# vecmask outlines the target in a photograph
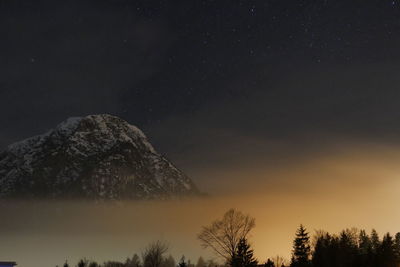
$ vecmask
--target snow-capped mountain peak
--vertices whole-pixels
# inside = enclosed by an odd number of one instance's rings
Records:
[[[0,196],[7,197],[66,197],[115,199],[128,198],[132,199],[165,198],[177,196],[198,194],[198,190],[191,180],[164,157],[157,153],[141,130],[125,121],[117,117],[105,114],[67,119],[43,135],[35,136],[13,144],[0,154]]]

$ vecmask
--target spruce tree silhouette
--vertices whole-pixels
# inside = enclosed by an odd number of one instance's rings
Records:
[[[331,260],[332,248],[331,246],[332,242],[332,237],[327,233],[320,233],[316,238],[316,240],[314,250],[312,256],[312,262],[313,266],[318,266],[322,267],[329,266],[328,262],[332,261]]]
[[[356,262],[356,258],[358,253],[358,244],[357,246],[358,240],[358,236],[355,235],[358,233],[352,231],[348,229],[344,230],[340,233],[339,245],[339,249],[338,260],[340,265],[343,266],[352,266],[353,263]]]
[[[372,265],[375,261],[375,255],[373,251],[371,237],[366,234],[365,230],[361,230],[359,234],[359,246],[358,259],[356,265],[357,266],[367,267],[372,266]]]
[[[253,251],[245,238],[241,238],[238,244],[236,252],[234,256],[231,261],[231,266],[234,267],[253,267],[257,266],[258,263],[256,259],[254,258]]]
[[[359,245],[360,253],[363,255],[367,255],[372,249],[372,243],[370,237],[367,235],[365,230],[361,230],[359,234]]]
[[[293,247],[291,263],[290,267],[308,267],[311,265],[310,258],[311,251],[310,242],[310,238],[308,233],[302,224],[301,224],[297,231],[296,230],[296,235],[295,239],[293,243]]]
[[[388,232],[383,238],[382,242],[379,248],[378,247],[378,251],[377,255],[380,267],[391,267],[396,266],[396,255],[394,242],[392,237]]]
[[[400,261],[400,233],[396,233],[394,243],[396,256],[396,260],[399,261]]]
[[[380,239],[378,234],[376,230],[374,229],[372,229],[371,234],[371,243],[373,252],[375,252],[376,253],[380,245]]]

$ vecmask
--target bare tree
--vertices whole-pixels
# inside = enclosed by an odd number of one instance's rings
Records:
[[[231,209],[226,212],[221,220],[216,220],[209,226],[204,226],[198,236],[198,238],[204,248],[211,248],[214,252],[228,261],[232,259],[235,254],[239,242],[242,238],[246,239],[249,233],[255,226],[255,219],[234,209]]]
[[[143,266],[146,267],[160,267],[163,262],[164,258],[164,254],[168,251],[168,245],[165,243],[158,240],[152,243],[151,243],[147,246],[142,254],[143,262]]]

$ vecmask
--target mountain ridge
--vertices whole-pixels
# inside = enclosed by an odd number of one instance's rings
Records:
[[[155,199],[182,196],[198,195],[199,191],[191,179],[155,150],[141,130],[118,117],[106,114],[100,114],[83,117],[72,117],[59,124],[53,129],[41,135],[34,136],[8,146],[4,151],[0,152],[0,197],[33,197],[115,199]]]

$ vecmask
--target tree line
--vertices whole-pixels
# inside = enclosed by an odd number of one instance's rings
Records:
[[[178,263],[177,263],[172,255],[167,255],[169,247],[167,243],[158,240],[149,244],[144,250],[140,256],[135,253],[132,257],[128,257],[124,262],[116,261],[107,261],[101,264],[97,263],[98,262],[92,260],[84,259],[79,260],[76,265],[72,265],[66,260],[62,267],[70,267],[74,266],[79,267],[216,267],[220,265],[212,260],[204,260],[203,257],[199,257],[196,264],[191,263],[191,261],[186,259],[183,255]]]
[[[168,244],[164,242],[158,240],[149,244],[144,250],[140,256],[135,253],[132,257],[128,257],[124,262],[116,261],[107,261],[101,264],[97,263],[98,262],[92,260],[84,259],[79,260],[76,265],[71,265],[67,260],[61,267],[72,267],[74,266],[79,267],[216,267],[220,265],[211,259],[206,261],[203,257],[199,257],[196,264],[191,263],[191,261],[186,259],[184,255],[181,257],[179,262],[177,263],[172,255],[167,255],[169,248]]]
[[[123,262],[106,262],[101,265],[95,262],[83,259],[78,262],[77,267],[351,267],[400,267],[400,232],[393,236],[387,232],[381,239],[375,229],[368,234],[365,230],[359,230],[355,228],[346,229],[337,234],[333,234],[323,231],[317,231],[312,237],[302,224],[295,232],[290,261],[278,256],[268,259],[263,263],[255,258],[253,249],[249,241],[249,234],[255,226],[255,218],[234,209],[229,209],[221,219],[216,220],[209,225],[203,227],[197,236],[203,247],[210,249],[223,260],[221,264],[212,260],[206,261],[201,257],[194,265],[183,256],[177,264],[171,255],[167,256],[168,247],[165,243],[158,241],[152,243],[144,249],[141,259],[137,254]],[[67,261],[62,267],[70,267]]]

